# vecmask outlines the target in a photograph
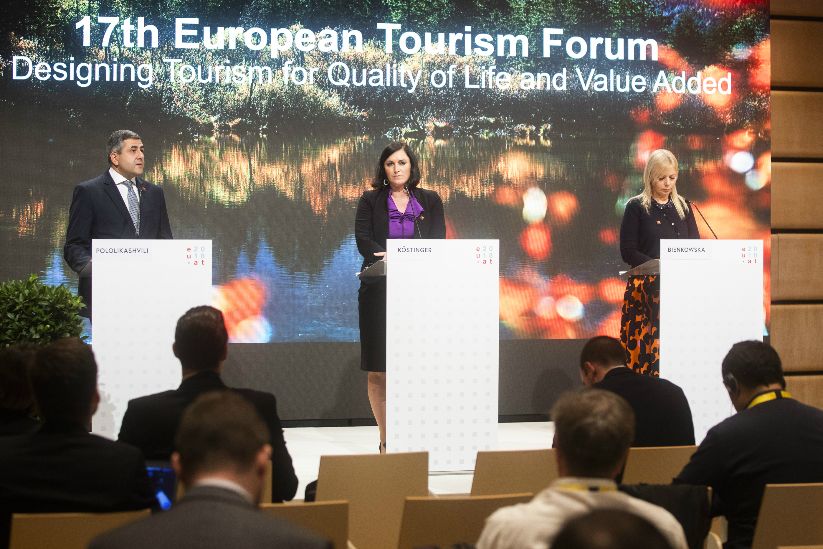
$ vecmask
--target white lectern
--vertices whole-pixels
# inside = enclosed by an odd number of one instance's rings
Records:
[[[92,281],[93,303],[92,343],[99,370],[98,381],[101,394],[101,403],[93,419],[93,432],[115,439],[129,399],[178,387],[181,377],[180,365],[173,355],[171,348],[177,319],[190,307],[211,304],[212,245],[210,240],[133,240],[92,240],[92,253],[94,272]]]
[[[434,471],[473,470],[477,451],[495,448],[497,440],[499,350],[499,242],[495,240],[402,240],[388,240],[386,265],[387,273],[387,449],[392,452],[428,450],[430,469]]]
[[[695,426],[696,442],[701,442],[710,427],[732,414],[733,410],[721,380],[721,362],[733,344],[743,340],[762,340],[765,324],[763,300],[763,242],[759,240],[661,240],[660,333],[660,376],[670,380],[683,389],[689,401]]]

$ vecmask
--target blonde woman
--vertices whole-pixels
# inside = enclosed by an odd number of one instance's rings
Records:
[[[649,157],[643,174],[644,188],[642,193],[630,199],[626,206],[620,230],[620,249],[623,260],[633,267],[660,257],[660,239],[701,238],[690,203],[677,193],[678,161],[669,150],[657,149]],[[639,373],[659,376],[659,275],[629,276],[623,303],[621,325],[621,341],[626,351],[627,365]]]

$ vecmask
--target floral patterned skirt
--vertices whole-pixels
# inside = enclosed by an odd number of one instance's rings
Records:
[[[629,276],[626,288],[622,310],[620,338],[626,353],[626,365],[638,373],[655,376],[659,376],[660,337],[659,315],[660,309],[659,284],[659,275]]]

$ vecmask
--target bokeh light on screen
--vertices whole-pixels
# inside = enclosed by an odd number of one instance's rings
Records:
[[[36,153],[45,147],[41,134],[52,134],[52,117],[72,127],[87,111],[98,120],[98,102],[115,98],[125,120],[150,120],[133,104],[167,105],[158,127],[133,128],[147,135],[147,178],[164,186],[175,237],[213,239],[214,304],[224,311],[231,339],[236,342],[355,342],[358,338],[356,273],[362,261],[354,239],[354,213],[362,193],[369,189],[379,151],[392,139],[406,140],[419,157],[423,188],[434,190],[443,199],[447,238],[498,238],[500,242],[500,332],[503,339],[581,338],[618,332],[627,265],[619,257],[619,227],[627,201],[643,189],[642,171],[652,150],[671,149],[679,160],[678,192],[699,206],[719,238],[764,239],[767,316],[769,293],[771,156],[769,108],[770,53],[768,1],[762,0],[666,0],[645,24],[635,24],[646,15],[612,16],[619,2],[603,2],[603,21],[574,33],[608,36],[654,37],[659,42],[657,61],[611,63],[602,57],[570,61],[558,51],[549,60],[532,51],[528,59],[388,54],[372,43],[362,52],[292,54],[272,62],[324,66],[334,60],[365,66],[403,61],[410,70],[454,67],[475,70],[493,60],[521,83],[523,70],[552,71],[569,68],[570,85],[568,90],[506,90],[431,89],[422,81],[416,93],[389,88],[248,86],[172,86],[148,100],[117,82],[63,94],[65,82],[16,88],[23,104],[36,111],[67,97],[65,111],[47,113],[33,132],[24,116],[3,126],[8,143],[21,143],[15,156],[2,152],[9,175],[0,214],[8,251],[4,277],[19,277],[28,272],[46,272],[50,281],[77,281],[61,258],[72,185],[103,172],[98,152],[103,132],[63,130],[78,161],[49,164]],[[664,88],[636,93],[573,90],[574,70],[642,74],[654,80],[660,70],[668,78],[732,78],[732,94],[675,93]],[[568,21],[565,5],[589,6],[585,0],[540,3],[528,1],[524,6],[545,8],[526,23],[511,13],[490,17],[483,2],[465,6],[493,32],[502,17],[513,35]],[[470,21],[453,12],[433,15],[432,27],[463,29]],[[373,28],[375,20],[344,15],[329,27]],[[33,37],[18,37],[17,46],[27,55],[42,47]],[[289,27],[299,20],[261,18],[254,23]],[[379,16],[406,24],[403,14],[385,11]],[[702,237],[712,237],[704,220],[696,216]],[[329,119],[303,124],[318,112],[328,113]],[[108,59],[115,52],[96,49],[96,60]],[[245,118],[262,115],[257,127]],[[121,60],[136,52],[120,49]]]

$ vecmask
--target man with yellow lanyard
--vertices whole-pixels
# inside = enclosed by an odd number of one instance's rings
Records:
[[[724,359],[721,368],[722,378],[732,404],[738,413],[711,428],[690,461],[676,478],[674,482],[711,486],[714,495],[713,514],[725,516],[728,522],[728,538],[725,548],[751,547],[758,512],[765,485],[771,483],[823,482],[823,411],[800,403],[786,391],[780,358],[772,347],[759,341],[743,341],[734,345]]]
[[[551,412],[555,427],[554,442],[559,478],[527,503],[501,508],[489,517],[477,545],[477,549],[544,549],[550,547],[554,538],[568,520],[595,509],[620,509],[644,518],[660,531],[673,549],[686,549],[687,543],[682,527],[667,510],[619,491],[614,479],[622,471],[634,434],[635,417],[632,409],[623,398],[611,392],[595,389],[589,389],[582,392],[568,393],[558,400]]]

